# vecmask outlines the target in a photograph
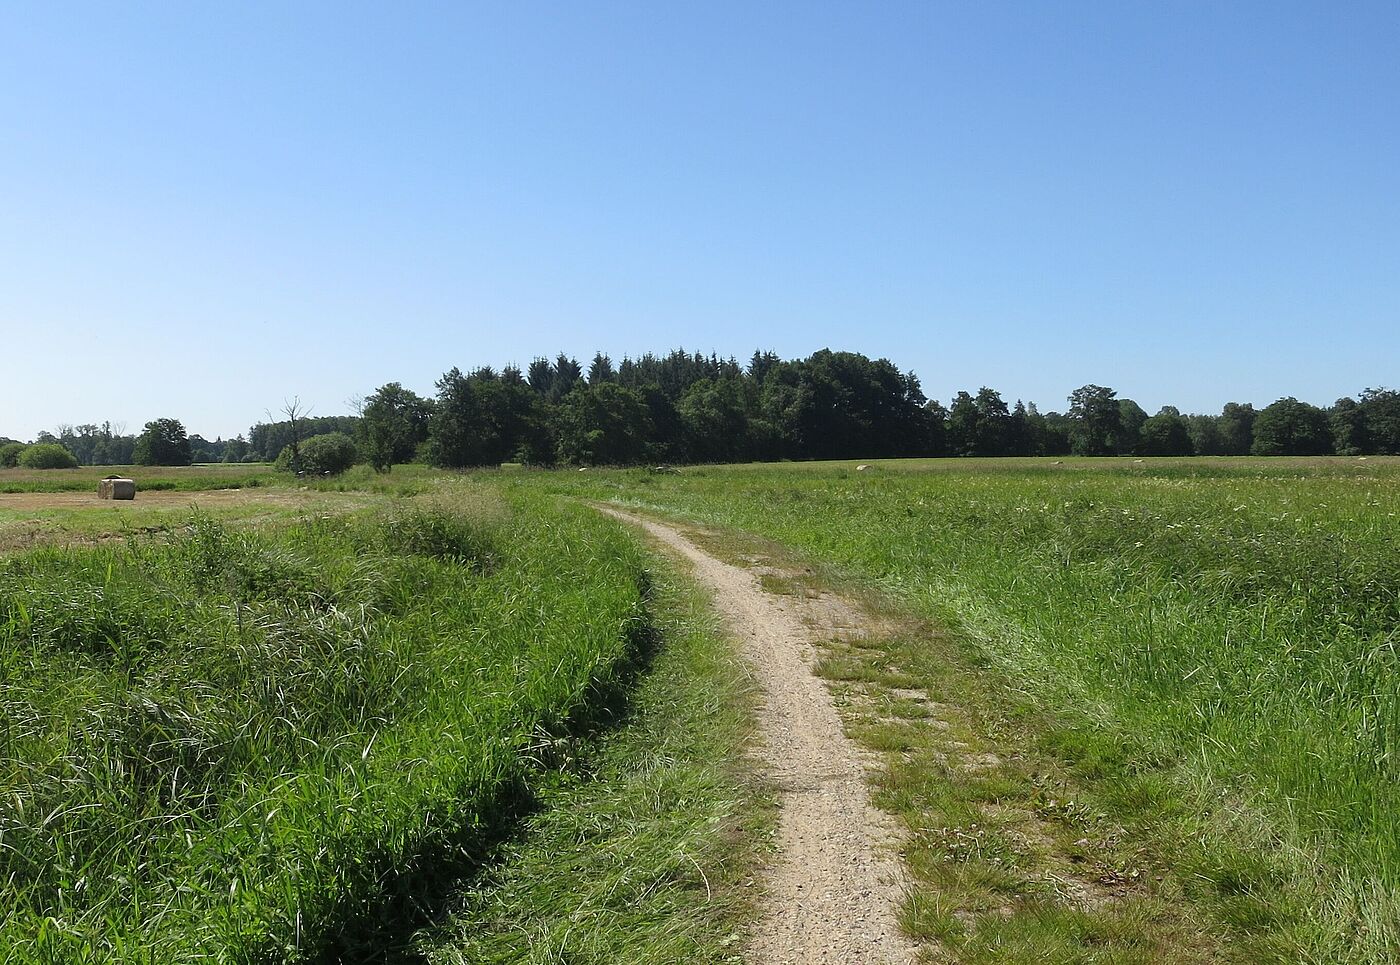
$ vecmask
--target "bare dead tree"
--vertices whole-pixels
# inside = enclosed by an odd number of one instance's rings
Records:
[[[284,405],[279,411],[286,419],[290,423],[292,456],[290,468],[293,473],[301,472],[300,449],[300,437],[301,431],[300,422],[311,415],[311,407],[302,405],[298,396],[294,396],[289,400],[284,400]],[[269,422],[276,422],[270,410],[266,410]]]

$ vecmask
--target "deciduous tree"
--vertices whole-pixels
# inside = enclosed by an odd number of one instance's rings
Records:
[[[133,461],[139,465],[174,466],[186,466],[192,463],[192,448],[184,426],[178,419],[162,418],[145,423],[144,432],[138,437],[133,452]]]
[[[1291,397],[1287,397],[1276,401],[1259,412],[1254,422],[1254,440],[1251,452],[1256,455],[1313,455],[1326,454],[1332,452],[1332,441],[1327,415],[1322,409]]]
[[[1122,411],[1113,389],[1089,383],[1073,391],[1069,396],[1070,440],[1072,450],[1076,455],[1097,456],[1115,454],[1123,433]]]

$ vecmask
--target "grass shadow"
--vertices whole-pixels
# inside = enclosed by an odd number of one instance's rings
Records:
[[[569,716],[551,726],[542,726],[530,749],[527,766],[491,798],[480,822],[430,841],[407,857],[401,852],[364,858],[375,871],[365,878],[373,887],[346,896],[328,915],[319,938],[300,960],[318,965],[425,965],[427,960],[414,942],[421,929],[444,923],[453,907],[455,897],[481,880],[498,862],[503,848],[522,832],[529,818],[542,808],[540,789],[563,774],[588,775],[590,758],[602,737],[626,725],[635,713],[632,698],[638,680],[648,673],[665,639],[653,616],[653,585],[650,575],[643,571],[637,578],[642,612],[627,626],[625,647],[606,678],[595,679]]]

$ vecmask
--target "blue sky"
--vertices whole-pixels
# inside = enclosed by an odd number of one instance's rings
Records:
[[[1215,412],[1228,399],[1264,403],[1289,393],[1322,405],[1368,386],[1400,384],[1400,6],[1396,3],[716,3],[7,4],[0,13],[0,434],[25,438],[60,423],[176,417],[207,437],[237,434],[293,394],[328,416],[389,380],[426,392],[447,367],[528,362],[534,354],[661,351],[678,345],[745,358],[757,347],[796,357],[827,346],[886,356],[918,373],[933,398],[984,385],[1052,409],[1084,382],[1112,385],[1145,406]]]

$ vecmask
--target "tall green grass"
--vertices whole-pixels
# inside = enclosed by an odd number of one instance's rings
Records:
[[[280,528],[235,531],[199,515],[171,539],[95,548],[40,550],[0,560],[0,958],[4,962],[322,962],[363,960],[391,934],[418,924],[443,882],[477,858],[526,799],[540,754],[624,672],[647,626],[646,582],[636,546],[611,523],[522,493],[503,503],[476,487],[458,486],[449,500],[407,501],[387,513],[319,519]]]
[[[752,873],[757,845],[771,832],[765,800],[749,774],[746,745],[750,739],[753,683],[702,594],[663,563],[656,590],[658,644],[647,667],[600,733],[583,734],[566,749],[571,761],[541,793],[542,804],[481,877],[461,892],[447,921],[421,933],[416,944],[426,965],[550,965],[561,962],[714,965],[737,962],[743,924],[753,919]]]
[[[760,533],[886,592],[960,633],[977,659],[1061,722],[1056,741],[1084,767],[1144,789],[1160,774],[1212,816],[1217,834],[1227,825],[1235,846],[1254,849],[1258,860],[1187,869],[1246,928],[1267,927],[1271,896],[1287,891],[1305,906],[1299,948],[1315,960],[1392,960],[1400,942],[1400,475],[1394,465],[1247,461],[1205,463],[1116,461],[1106,472],[1089,465],[946,463],[903,473],[894,462],[861,474],[839,467],[700,469],[675,478],[622,473],[554,484]]]

